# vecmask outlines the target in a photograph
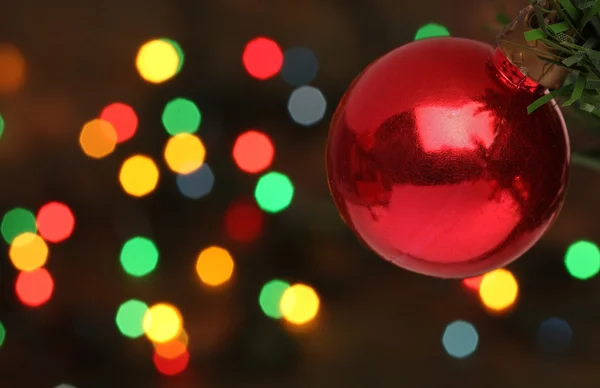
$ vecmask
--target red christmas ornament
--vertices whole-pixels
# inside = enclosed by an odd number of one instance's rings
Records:
[[[411,271],[443,278],[471,277],[504,266],[519,257],[540,239],[562,208],[569,171],[570,151],[566,128],[560,111],[552,101],[528,115],[527,107],[545,93],[545,89],[526,77],[497,49],[483,43],[459,38],[433,38],[414,42],[398,48],[371,64],[349,87],[334,116],[329,135],[327,151],[327,169],[331,193],[344,221],[366,245],[383,258]]]

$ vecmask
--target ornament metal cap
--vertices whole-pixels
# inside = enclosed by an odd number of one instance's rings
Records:
[[[549,89],[557,89],[563,85],[569,73],[569,69],[547,62],[540,58],[556,59],[558,55],[553,49],[539,40],[528,41],[525,39],[524,32],[539,28],[535,7],[532,4],[521,10],[517,16],[497,37],[497,42],[499,47],[508,60],[516,66],[526,76],[537,83]],[[558,12],[552,9],[552,4],[546,0],[538,2],[542,7],[551,11],[542,13],[547,25],[556,23],[558,16]]]

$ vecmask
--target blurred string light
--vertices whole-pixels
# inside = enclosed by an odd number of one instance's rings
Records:
[[[176,179],[176,183],[179,190],[185,197],[192,199],[199,199],[209,194],[213,188],[214,182],[214,175],[208,164],[204,163],[200,168],[188,174],[179,174]]]
[[[322,92],[317,88],[310,86],[301,86],[293,91],[288,101],[288,111],[292,119],[297,123],[304,126],[310,126],[315,124],[322,120],[325,114],[327,106],[326,100]]]
[[[135,197],[141,197],[147,195],[156,189],[159,179],[159,171],[157,165],[150,157],[138,154],[130,157],[124,161],[120,169],[119,176],[119,180],[124,191],[128,194]]]
[[[248,42],[242,54],[242,61],[245,68],[249,75],[260,80],[264,80],[275,76],[281,69],[284,57],[281,49],[277,43],[271,39],[263,37],[257,37]]]
[[[235,141],[232,153],[236,165],[243,171],[249,173],[258,173],[268,168],[271,164],[273,160],[275,151],[271,139],[264,133],[254,130],[250,130],[239,135]]]
[[[187,351],[187,344],[177,338],[176,338],[164,343],[155,343],[154,348],[155,352],[161,357],[167,359],[173,359],[178,357]]]
[[[186,133],[180,133],[180,134],[173,136],[168,140],[164,152],[164,158],[169,168],[174,172],[181,174],[188,174],[200,168],[205,159],[206,151],[202,141],[197,136]]]
[[[138,338],[144,335],[143,320],[145,315],[149,308],[144,302],[135,299],[131,299],[121,304],[118,309],[116,314],[115,321],[118,329],[122,335],[133,339]]]
[[[559,318],[554,317],[546,320],[541,324],[538,333],[538,345],[542,351],[552,354],[557,354],[564,353],[569,347],[572,340],[573,333],[569,324],[565,321]]]
[[[56,243],[63,241],[70,237],[74,230],[75,220],[74,216],[70,208],[65,204],[53,201],[45,204],[40,208],[37,214],[36,219],[37,226],[39,233],[46,241]]]
[[[23,87],[26,77],[26,62],[20,50],[14,46],[9,44],[0,44],[0,94],[8,94],[16,92]]]
[[[116,131],[117,137],[117,143],[121,143],[128,140],[134,136],[138,126],[138,118],[133,108],[126,104],[120,102],[116,102],[110,104],[103,109],[100,115],[100,119],[110,123]]]
[[[187,368],[189,361],[190,356],[187,350],[180,355],[176,357],[171,359],[163,357],[156,352],[156,349],[153,356],[153,362],[157,370],[162,374],[168,376],[174,376],[179,374]]]
[[[318,70],[318,60],[314,53],[309,49],[304,47],[295,47],[286,51],[284,55],[283,65],[281,69],[281,76],[286,83],[292,86],[302,86],[308,84],[317,76]]]
[[[40,268],[29,272],[21,271],[17,277],[15,285],[15,291],[19,300],[25,305],[31,307],[37,307],[42,305],[49,301],[52,295],[54,288],[54,281],[50,273],[44,268]]]
[[[234,262],[229,252],[224,248],[216,246],[211,246],[201,251],[196,262],[196,272],[200,280],[206,285],[215,287],[222,285],[230,280],[234,270]]]
[[[572,277],[582,280],[587,280],[597,275],[600,270],[600,250],[597,245],[589,241],[577,241],[569,246],[565,255],[564,262],[567,270]]]
[[[251,242],[256,239],[261,235],[264,223],[264,218],[263,213],[257,208],[255,204],[249,203],[242,201],[237,201],[230,205],[225,214],[224,222],[227,235],[234,240],[245,243]]]
[[[201,124],[202,115],[199,109],[193,101],[183,98],[175,98],[167,103],[162,114],[162,122],[167,132],[171,135],[175,135],[183,133],[193,133],[197,132]]]
[[[505,269],[498,269],[484,275],[481,281],[479,291],[479,295],[482,302],[487,309],[497,312],[501,312],[508,309],[514,305],[518,296],[519,287],[516,279],[511,272]]]
[[[2,115],[0,115],[0,139],[3,136],[5,127],[5,121]]]
[[[273,279],[265,284],[262,288],[259,297],[259,305],[264,314],[269,317],[274,319],[278,319],[282,317],[281,304],[281,300],[284,293],[290,286],[290,284],[284,281],[277,279]]]
[[[296,325],[303,325],[313,320],[318,314],[320,306],[320,298],[313,288],[304,284],[295,284],[285,289],[281,297],[280,304],[280,311],[284,319],[289,322]]]
[[[130,275],[136,277],[142,277],[154,271],[157,265],[159,257],[159,253],[154,243],[150,240],[144,237],[136,236],[125,242],[121,250],[120,257],[121,264],[125,272]]]
[[[479,291],[480,286],[483,278],[483,275],[478,276],[469,278],[466,278],[462,280],[463,285],[469,289],[475,291]]]
[[[6,330],[4,325],[1,321],[0,324],[0,346],[1,348],[4,343],[6,338]]]
[[[47,260],[49,252],[48,247],[43,238],[36,234],[29,232],[25,232],[14,239],[9,249],[9,256],[15,268],[21,271],[32,271],[44,266]]]
[[[165,303],[159,303],[150,307],[146,312],[143,319],[143,329],[145,334],[152,342],[161,343],[167,342],[178,336],[178,335],[182,329],[183,321],[182,317],[178,309],[173,305]]]
[[[460,359],[465,358],[474,353],[478,345],[479,340],[477,331],[471,323],[461,320],[457,320],[447,325],[443,333],[442,342],[444,348],[451,357]]]
[[[18,207],[16,207],[5,213],[0,226],[0,230],[5,241],[9,244],[19,235],[26,232],[35,233],[37,232],[37,228],[36,219],[33,213],[26,209]]]
[[[450,33],[447,28],[442,25],[434,23],[426,24],[419,28],[413,40],[427,39],[426,38],[450,36]]]
[[[155,39],[145,43],[139,49],[136,59],[136,67],[141,77],[148,82],[157,84],[165,82],[175,76],[181,69],[183,62],[183,52],[178,44],[175,45],[173,40],[162,38],[164,39]]]
[[[84,124],[79,137],[79,143],[84,153],[91,158],[98,159],[102,158],[112,153],[116,147],[118,135],[115,129],[111,123],[105,120],[95,119]]]
[[[258,181],[255,190],[255,199],[262,210],[272,213],[276,213],[282,211],[290,205],[294,195],[294,187],[290,179],[284,174],[277,172],[269,172],[261,177]]]

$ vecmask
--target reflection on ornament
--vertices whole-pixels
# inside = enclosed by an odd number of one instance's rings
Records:
[[[396,49],[373,63],[353,82],[340,103],[331,125],[327,150],[327,169],[330,189],[342,218],[361,240],[381,257],[409,270],[443,278],[474,276],[506,265],[524,253],[543,235],[559,212],[563,202],[568,177],[570,152],[566,129],[560,110],[548,103],[529,115],[526,108],[546,92],[543,87],[526,78],[506,59],[501,50],[476,41],[445,37],[417,41]]]

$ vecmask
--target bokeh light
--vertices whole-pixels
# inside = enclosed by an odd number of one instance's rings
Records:
[[[116,147],[117,141],[117,132],[111,123],[107,121],[99,119],[95,119],[86,123],[82,129],[79,138],[79,143],[84,153],[91,158],[100,159],[112,153]]]
[[[76,388],[75,386],[70,384],[63,383],[58,385],[54,388]]]
[[[131,299],[121,304],[118,309],[116,314],[115,321],[118,329],[122,335],[131,338],[138,338],[144,335],[143,320],[145,315],[149,308],[144,302],[135,299]]]
[[[26,306],[35,307],[43,305],[50,300],[54,289],[54,281],[50,273],[44,268],[40,268],[33,271],[27,272],[24,271],[19,273],[16,280],[15,287],[15,291],[20,301]]]
[[[177,336],[182,329],[183,321],[179,310],[171,304],[163,303],[152,305],[146,312],[143,319],[143,329],[147,337],[153,342],[162,343],[170,341]]]
[[[161,357],[167,359],[173,359],[178,357],[187,351],[187,348],[185,343],[177,339],[172,340],[164,343],[159,343],[155,344],[155,352]]]
[[[171,40],[165,39],[156,39],[145,43],[139,49],[136,59],[136,67],[141,77],[148,82],[157,84],[167,81],[176,75],[181,68],[182,59],[178,48],[174,47]]]
[[[177,176],[176,183],[180,192],[186,197],[192,199],[199,199],[209,194],[213,188],[214,182],[214,175],[208,164],[204,163],[200,168],[188,174],[180,174]]]
[[[327,102],[322,92],[317,88],[310,86],[301,86],[292,92],[288,102],[288,111],[292,119],[297,123],[304,126],[310,126],[315,124],[322,120],[325,114],[327,107]]]
[[[142,155],[133,155],[124,161],[120,169],[119,176],[119,180],[124,191],[128,194],[137,197],[142,197],[152,192],[156,187],[159,180],[159,171],[157,165],[150,157]]]
[[[519,287],[516,279],[511,272],[505,269],[498,269],[484,275],[481,281],[479,292],[480,298],[483,304],[490,310],[500,312],[509,308],[515,303],[518,296]]]
[[[444,348],[451,357],[461,359],[469,356],[474,353],[477,347],[479,339],[477,331],[471,323],[461,320],[457,320],[447,325],[443,333],[442,342]]]
[[[469,278],[466,278],[462,280],[463,285],[469,289],[475,291],[479,291],[480,286],[483,278],[483,275],[478,276]]]
[[[290,284],[281,280],[275,279],[268,282],[263,286],[259,295],[259,304],[264,314],[269,317],[274,319],[278,319],[282,317],[281,304],[281,300],[284,293],[290,286]]]
[[[186,349],[186,351],[177,357],[172,359],[161,357],[155,350],[153,357],[153,362],[157,370],[162,374],[168,376],[174,376],[184,371],[189,363],[189,354]]]
[[[206,153],[205,147],[200,139],[196,136],[186,133],[181,133],[170,138],[167,143],[164,152],[164,158],[169,168],[173,171],[180,174],[188,174],[200,168],[204,161]]]
[[[138,118],[133,108],[126,104],[119,102],[111,103],[103,109],[100,115],[100,119],[110,123],[116,132],[117,136],[117,143],[121,143],[128,140],[134,136],[138,126]]]
[[[44,266],[47,260],[49,252],[48,247],[43,238],[36,234],[29,232],[25,232],[16,237],[11,244],[9,250],[9,256],[15,268],[21,271],[32,271]]]
[[[447,28],[439,24],[433,23],[429,23],[419,28],[415,36],[414,40],[426,39],[427,38],[451,36]]]
[[[37,226],[39,233],[46,241],[56,243],[63,241],[70,237],[74,229],[75,219],[71,209],[66,205],[59,202],[54,201],[44,204],[40,209],[36,217]]]
[[[284,319],[289,322],[296,325],[303,325],[313,320],[318,314],[320,306],[320,298],[313,288],[304,284],[294,284],[286,289],[281,297],[280,304],[280,311]]]
[[[121,250],[120,257],[121,264],[125,272],[130,275],[136,277],[142,277],[154,271],[157,265],[159,257],[159,253],[154,243],[150,240],[144,237],[137,236],[126,241]]]
[[[201,124],[201,113],[197,106],[193,101],[183,98],[175,98],[166,104],[162,114],[162,122],[167,132],[171,135],[175,135],[183,133],[193,133],[197,132]]]
[[[544,321],[540,326],[538,333],[538,345],[542,351],[552,354],[559,354],[564,352],[569,348],[573,334],[572,330],[568,322],[556,317],[552,317]]]
[[[4,325],[1,321],[0,324],[0,346],[1,348],[4,343],[6,338],[6,330]]]
[[[285,52],[284,57],[283,65],[280,72],[281,76],[286,83],[292,86],[301,86],[306,85],[312,81],[317,76],[318,70],[318,60],[314,53],[309,49],[304,47],[293,47]]]
[[[257,202],[261,209],[271,213],[275,213],[283,210],[290,205],[294,195],[294,187],[290,179],[284,174],[277,172],[271,172],[262,176],[258,181],[255,190],[255,197]]]
[[[227,235],[234,240],[245,243],[250,242],[258,238],[261,234],[263,229],[264,221],[263,213],[255,204],[242,201],[238,201],[230,205],[225,214],[224,222]]]
[[[5,127],[5,121],[2,115],[0,115],[0,139],[3,136]]]
[[[229,252],[224,248],[216,246],[211,246],[201,251],[196,262],[196,272],[201,281],[205,284],[213,287],[221,285],[229,281],[232,276],[234,269],[234,262]]]
[[[234,143],[232,155],[237,166],[243,171],[250,173],[258,173],[268,168],[271,164],[273,160],[275,151],[271,139],[264,133],[254,130],[250,130],[239,135]]]
[[[189,342],[189,337],[187,332],[183,326],[180,331],[176,337],[166,342],[161,343],[153,342],[152,343],[155,349],[159,347],[162,347],[162,345],[168,345],[173,342],[178,342],[184,345],[186,349],[187,349]]]
[[[180,44],[174,40],[167,38],[161,38],[159,39],[168,43],[174,48],[177,53],[179,59],[178,66],[176,73],[179,73],[183,66],[185,61],[185,57],[184,52]]]
[[[284,57],[281,49],[277,43],[271,39],[263,37],[258,37],[248,42],[243,52],[242,59],[243,64],[248,74],[257,79],[264,80],[275,76],[281,69]]]
[[[600,270],[600,250],[597,245],[589,241],[577,241],[569,246],[565,255],[564,262],[568,272],[572,277],[583,280],[587,280],[597,275]]]
[[[20,50],[15,46],[8,44],[0,44],[0,94],[8,94],[16,92],[23,87],[26,77],[26,62]]]
[[[26,232],[37,233],[37,226],[36,219],[33,213],[26,209],[18,207],[10,210],[4,215],[0,228],[0,230],[5,241],[9,244],[19,235]]]

